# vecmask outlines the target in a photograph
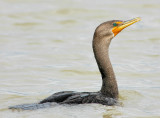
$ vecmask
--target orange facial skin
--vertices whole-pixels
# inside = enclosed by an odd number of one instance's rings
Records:
[[[125,28],[141,20],[139,17],[126,21],[122,22],[114,22],[118,25],[116,26],[112,29],[113,34],[114,32],[114,36],[115,36],[121,31]]]

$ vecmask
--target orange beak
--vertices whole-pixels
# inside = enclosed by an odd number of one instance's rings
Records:
[[[125,28],[141,20],[138,16],[137,18],[135,18],[131,20],[125,21],[120,24],[112,29],[113,34],[114,32],[114,36],[115,36],[121,31]]]

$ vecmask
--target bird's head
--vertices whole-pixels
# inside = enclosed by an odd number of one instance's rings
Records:
[[[136,18],[129,20],[125,21],[119,20],[113,20],[105,22],[99,25],[96,29],[94,36],[103,38],[104,37],[110,37],[110,39],[114,37],[125,28],[141,20],[138,16],[137,18]]]

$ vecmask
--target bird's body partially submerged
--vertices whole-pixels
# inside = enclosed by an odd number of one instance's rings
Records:
[[[57,105],[53,103],[64,104],[82,104],[93,103],[97,103],[110,106],[115,105],[117,102],[117,100],[109,97],[104,96],[104,95],[100,93],[102,92],[83,92],[67,91],[61,91],[63,92],[59,92],[54,94],[47,98],[43,100],[38,103],[30,104],[25,104],[13,106],[10,107],[10,109],[14,109],[31,110],[43,108],[46,108],[51,107]]]
[[[114,105],[117,103],[118,97],[118,88],[115,75],[109,58],[109,47],[110,43],[114,36],[115,36],[122,30],[128,26],[140,20],[140,18],[136,18],[129,21],[123,22],[125,21],[115,20],[114,20],[106,22],[103,23],[96,28],[93,39],[93,50],[97,64],[99,68],[102,78],[102,86],[100,91],[96,92],[83,92],[65,91],[56,93],[45,99],[36,104],[29,104],[13,106],[9,107],[12,109],[35,109],[34,107],[38,108],[52,105],[49,103],[69,104],[78,104],[93,103],[97,103],[105,105]]]

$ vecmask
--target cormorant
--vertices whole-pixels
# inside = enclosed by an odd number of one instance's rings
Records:
[[[11,109],[33,109],[42,108],[48,106],[49,106],[53,103],[64,104],[80,104],[93,103],[97,103],[105,105],[110,105],[108,106],[114,105],[117,103],[118,99],[118,88],[115,75],[109,58],[109,46],[111,42],[112,39],[121,31],[125,28],[141,20],[139,17],[138,17],[131,20],[126,21],[118,20],[113,20],[105,22],[99,25],[96,29],[93,37],[93,41],[92,43],[94,55],[102,78],[102,86],[100,91],[96,92],[82,92],[68,91],[64,91],[55,93],[47,98],[39,102],[40,103],[30,104],[19,105],[8,107]]]

